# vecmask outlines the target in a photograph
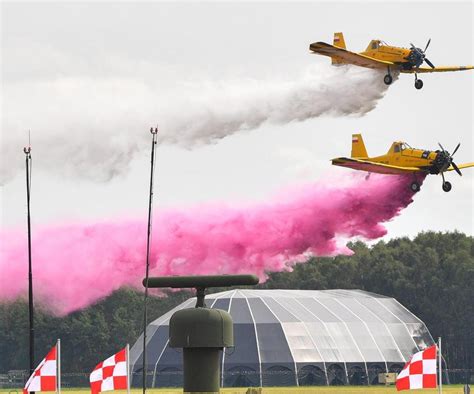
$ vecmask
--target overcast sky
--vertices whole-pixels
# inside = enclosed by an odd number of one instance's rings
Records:
[[[411,41],[421,48],[431,38],[428,57],[436,65],[464,65],[473,63],[473,2],[375,3],[371,2],[243,3],[133,3],[117,2],[95,3],[17,3],[1,2],[2,171],[7,174],[1,187],[1,227],[6,228],[23,226],[25,221],[25,187],[22,149],[31,128],[33,152],[33,224],[37,225],[76,220],[91,222],[108,218],[146,215],[149,169],[149,127],[158,123],[164,108],[173,108],[175,118],[188,117],[188,104],[205,100],[221,107],[227,98],[219,98],[217,86],[223,89],[239,87],[247,82],[298,81],[315,65],[326,71],[331,59],[309,54],[308,45],[315,41],[332,42],[333,31],[344,31],[347,48],[357,51],[363,51],[372,38],[380,38],[393,45],[408,46]],[[370,155],[384,154],[394,140],[404,140],[414,147],[436,149],[438,141],[451,151],[459,141],[462,146],[455,156],[457,164],[474,160],[473,133],[473,71],[422,75],[425,85],[420,92],[413,87],[413,75],[402,75],[377,102],[376,108],[361,116],[326,116],[285,124],[265,123],[251,130],[236,133],[210,144],[188,147],[164,143],[158,147],[155,205],[176,206],[216,201],[260,201],[292,184],[330,178],[333,174],[351,170],[330,167],[331,158],[350,154],[351,133],[362,132]],[[465,169],[461,178],[454,173],[446,175],[453,185],[451,193],[442,192],[440,177],[430,176],[412,205],[387,225],[390,237],[415,234],[424,230],[459,230],[473,235],[474,170]],[[113,160],[118,172],[111,177],[97,176],[87,166],[74,172],[60,170],[70,165],[53,153],[63,149],[77,158],[93,138],[98,172],[102,162],[109,162],[108,147],[121,148],[135,137],[137,142]]]

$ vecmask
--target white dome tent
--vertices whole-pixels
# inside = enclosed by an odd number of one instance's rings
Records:
[[[207,295],[206,300],[208,307],[226,310],[231,314],[234,322],[234,348],[226,349],[221,358],[222,385],[226,387],[358,384],[375,384],[380,372],[398,372],[413,353],[435,343],[424,323],[394,299],[358,290],[260,290],[238,289]],[[147,353],[148,387],[170,387],[182,385],[182,355],[180,349],[173,349],[168,346],[169,320],[175,310],[194,307],[195,298],[191,298],[148,325],[147,332]],[[134,386],[141,383],[143,337],[140,337],[131,350],[131,367]]]

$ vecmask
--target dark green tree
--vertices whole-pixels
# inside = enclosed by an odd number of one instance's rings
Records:
[[[291,271],[270,273],[267,281],[259,287],[268,288],[316,289],[360,289],[396,298],[401,303],[424,321],[434,338],[443,337],[445,359],[451,369],[473,368],[474,340],[474,241],[472,237],[456,232],[447,233],[425,232],[412,239],[398,238],[387,242],[381,241],[371,246],[358,242],[349,245],[354,253],[350,256],[339,256],[331,258],[311,258],[305,263],[296,264]],[[54,316],[37,306],[35,318],[36,330],[36,359],[40,360],[59,337],[62,341],[62,365],[65,372],[89,372],[100,361],[114,353],[127,343],[133,344],[142,332],[142,313],[143,293],[125,288],[117,291],[107,298],[85,309],[63,317]],[[23,299],[0,305],[0,372],[16,369],[26,369],[28,364],[28,315],[27,304]],[[149,321],[153,320],[188,298],[191,294],[187,292],[174,292],[165,297],[151,297],[149,303]]]

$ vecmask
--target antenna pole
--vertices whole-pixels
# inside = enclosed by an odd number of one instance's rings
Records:
[[[439,384],[438,386],[439,390],[439,394],[443,393],[442,392],[442,354],[441,341],[441,337],[439,337],[438,340],[438,348],[439,366]]]
[[[147,375],[146,356],[146,340],[147,318],[148,281],[149,279],[149,264],[151,243],[152,223],[153,188],[155,160],[155,149],[157,142],[158,127],[150,129],[152,136],[151,165],[150,178],[149,194],[148,215],[147,238],[146,260],[145,285],[143,325],[143,349],[142,358],[143,362],[142,367],[142,388],[143,394],[146,394],[146,379]]]
[[[26,179],[27,201],[27,222],[28,244],[28,276],[29,286],[28,290],[29,308],[29,358],[30,376],[34,373],[34,316],[33,293],[32,261],[31,244],[31,227],[30,206],[30,202],[31,172],[30,174],[32,160],[31,157],[31,146],[23,148],[26,158],[25,162],[26,166]]]

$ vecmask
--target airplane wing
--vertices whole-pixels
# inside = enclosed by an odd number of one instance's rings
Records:
[[[318,42],[310,44],[310,50],[321,55],[328,56],[338,61],[363,67],[371,68],[376,69],[382,68],[386,69],[388,65],[389,66],[393,66],[395,64],[393,62],[383,61],[359,54],[352,52],[346,50],[323,42]]]
[[[375,173],[396,175],[397,174],[404,174],[418,172],[426,172],[421,169],[417,167],[402,167],[385,164],[381,163],[373,162],[365,160],[342,157],[333,159],[332,160],[332,164],[338,166],[346,167],[358,170]]]
[[[458,165],[458,168],[461,169],[472,167],[474,167],[474,162],[469,162],[471,163],[465,163]],[[455,169],[451,166],[445,171],[452,171]]]
[[[425,67],[421,67],[417,69],[403,70],[399,70],[403,73],[424,73],[443,72],[462,71],[474,69],[474,66],[443,66],[441,67],[429,68]]]

